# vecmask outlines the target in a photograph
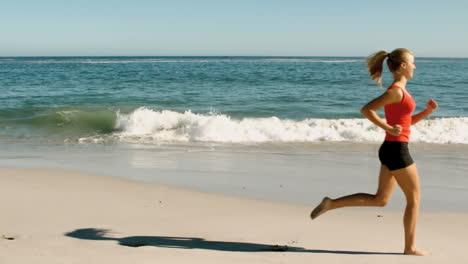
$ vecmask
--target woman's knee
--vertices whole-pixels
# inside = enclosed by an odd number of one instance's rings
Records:
[[[376,195],[374,199],[375,205],[381,207],[383,207],[387,205],[390,200],[391,197],[383,196]]]
[[[413,195],[415,196],[407,197],[406,201],[407,199],[407,206],[418,207],[420,203],[420,199],[419,195]]]

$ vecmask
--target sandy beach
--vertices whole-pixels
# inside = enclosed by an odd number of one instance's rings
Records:
[[[88,174],[65,170],[2,168],[0,172],[0,207],[2,214],[0,221],[0,263],[10,264],[15,263],[164,263],[443,263],[466,263],[468,259],[465,252],[468,245],[468,212],[421,211],[418,229],[418,246],[432,253],[427,257],[414,257],[401,255],[403,243],[402,211],[378,208],[360,209],[344,209],[331,212],[313,221],[309,219],[310,206],[255,200],[195,191],[163,185],[139,182],[107,176]]]
[[[320,1],[3,1],[1,5],[0,85],[0,264],[364,264],[468,264],[468,48],[467,20],[468,1],[403,1],[399,2]],[[357,203],[327,202],[326,196],[333,199],[359,193]],[[405,238],[403,219],[406,208],[407,252],[429,256],[404,256]],[[348,207],[357,204],[387,204],[383,207]],[[381,166],[391,169],[408,168],[390,176]],[[396,147],[380,151],[383,141],[403,141],[384,144]],[[413,220],[417,203],[418,221]],[[414,165],[406,153],[406,142]],[[329,208],[342,208],[318,214]]]

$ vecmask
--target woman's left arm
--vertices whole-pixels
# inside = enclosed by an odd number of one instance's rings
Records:
[[[426,107],[426,109],[417,114],[413,115],[412,118],[412,123],[410,124],[414,125],[415,124],[429,115],[433,112],[438,108],[438,104],[432,99],[431,99],[427,102]]]

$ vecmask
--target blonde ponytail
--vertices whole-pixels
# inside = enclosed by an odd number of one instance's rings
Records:
[[[380,87],[382,86],[382,82],[381,80],[383,69],[383,62],[385,58],[390,54],[384,51],[380,51],[371,55],[366,59],[367,65],[367,69],[370,74],[372,80],[375,80],[379,86]]]
[[[387,57],[387,65],[391,73],[398,71],[402,63],[407,60],[407,55],[412,53],[407,49],[401,48],[393,50],[390,54],[384,51],[380,51],[371,55],[366,59],[367,65],[367,69],[370,74],[372,80],[375,80],[380,87],[382,87],[382,83],[381,79],[383,70],[383,62]]]

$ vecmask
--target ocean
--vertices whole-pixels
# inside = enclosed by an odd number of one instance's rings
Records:
[[[390,74],[385,71],[382,89],[369,79],[363,57],[11,57],[1,57],[0,62],[0,167],[19,167],[75,170],[153,183],[167,184],[186,188],[264,200],[315,205],[325,195],[336,197],[355,192],[376,192],[379,167],[377,150],[384,137],[383,131],[361,116],[360,107],[381,94],[390,82]],[[421,173],[422,209],[467,211],[468,189],[468,59],[440,58],[417,58],[415,76],[406,86],[417,102],[416,112],[424,109],[426,101],[432,98],[440,104],[438,111],[412,128],[410,149]],[[389,208],[400,208],[405,205],[402,192],[396,192],[394,202]]]
[[[16,141],[113,143],[118,142],[150,144],[193,143],[278,143],[301,142],[306,144],[320,142],[381,142],[382,131],[363,118],[359,110],[364,104],[385,91],[371,81],[365,69],[364,58],[358,57],[10,57],[1,57],[0,65],[0,142]],[[468,144],[468,59],[436,58],[417,58],[415,76],[408,84],[407,88],[416,100],[418,112],[423,109],[427,100],[433,97],[439,104],[439,109],[430,117],[413,128],[412,142]],[[384,72],[383,86],[390,84],[390,73]]]

